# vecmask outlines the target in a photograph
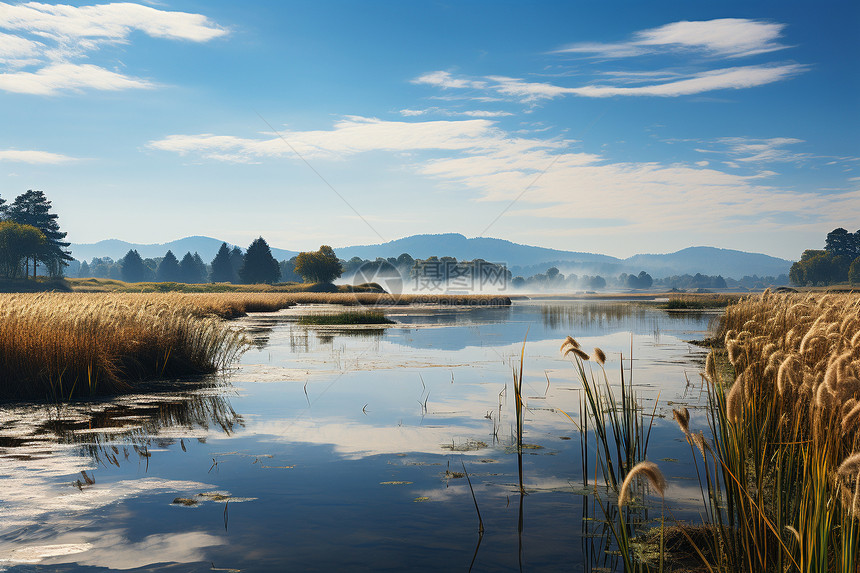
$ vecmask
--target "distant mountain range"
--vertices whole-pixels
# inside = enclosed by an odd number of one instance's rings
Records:
[[[403,253],[422,259],[432,256],[451,256],[461,260],[483,259],[491,262],[504,263],[516,274],[527,276],[544,271],[550,266],[556,266],[564,273],[591,274],[604,274],[637,273],[643,269],[656,278],[673,275],[692,274],[721,275],[726,278],[741,278],[746,275],[775,276],[788,273],[792,261],[761,254],[710,247],[690,247],[670,254],[640,254],[624,259],[598,254],[558,250],[515,243],[506,240],[490,238],[467,238],[460,234],[415,235],[375,245],[366,245],[335,248],[336,255],[345,260],[355,257],[370,259],[396,257]],[[213,259],[222,242],[216,238],[193,236],[161,244],[137,244],[111,239],[91,244],[71,244],[72,255],[79,260],[90,260],[94,257],[110,257],[115,260],[121,258],[131,249],[136,249],[143,258],[162,257],[169,248],[179,259],[187,252],[198,252],[207,263]],[[271,247],[273,255],[278,260],[290,259],[299,252]]]
[[[212,262],[223,241],[218,239],[202,236],[192,236],[165,243],[157,244],[137,244],[115,239],[110,239],[88,244],[72,244],[70,248],[74,257],[81,261],[89,261],[93,258],[109,257],[114,260],[118,260],[126,255],[129,250],[136,249],[142,258],[152,258],[163,257],[169,249],[180,259],[187,252],[197,252],[205,262]],[[298,252],[275,248],[271,248],[273,256],[279,260],[289,259],[298,254]],[[227,243],[230,248],[235,245]],[[242,247],[243,251],[248,247]]]

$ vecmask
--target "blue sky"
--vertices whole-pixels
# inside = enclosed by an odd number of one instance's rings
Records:
[[[694,244],[740,249],[796,259],[804,248],[821,248],[826,233],[839,225],[854,231],[860,224],[860,74],[855,60],[860,51],[860,6],[855,2],[416,2],[199,2],[108,3],[0,3],[0,196],[8,201],[30,188],[46,191],[71,241],[80,243],[115,238],[144,243],[163,242],[189,235],[209,235],[244,246],[261,234],[274,246],[295,250],[380,242],[418,233],[458,232],[556,248],[627,256],[641,252],[671,252]]]

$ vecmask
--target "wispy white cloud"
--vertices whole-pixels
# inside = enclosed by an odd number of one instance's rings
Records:
[[[72,162],[79,159],[56,153],[34,150],[17,150],[9,149],[7,150],[0,150],[0,161],[14,162],[34,164],[58,164]]]
[[[514,115],[512,113],[503,111],[477,110],[454,110],[436,107],[421,109],[402,109],[399,113],[405,117],[414,117],[426,115],[441,115],[451,117],[461,116],[468,117],[486,118],[503,117]]]
[[[456,78],[450,73],[446,71],[434,71],[415,78],[411,83],[420,84],[425,84],[443,88],[457,88],[455,89],[470,88],[481,89],[487,86],[483,81],[460,78]]]
[[[806,66],[799,64],[765,65],[744,66],[705,71],[688,75],[682,79],[632,87],[622,85],[594,84],[577,87],[566,87],[540,82],[530,82],[520,79],[501,76],[490,76],[485,78],[491,82],[486,84],[486,88],[525,103],[571,95],[576,96],[598,98],[620,96],[643,96],[674,97],[697,94],[724,89],[741,89],[760,86],[788,79],[806,70]]]
[[[557,148],[565,145],[561,141],[509,138],[489,120],[483,119],[452,121],[399,122],[353,116],[349,116],[336,123],[333,130],[299,131],[284,130],[281,134],[301,156],[334,158],[370,151],[412,151],[443,150],[454,151],[508,148],[512,150],[522,150],[534,148]],[[199,134],[195,135],[174,135],[146,144],[151,149],[176,152],[181,155],[199,154],[206,158],[223,160],[227,156],[236,156],[242,160],[294,156],[294,151],[277,136],[271,135],[265,138],[247,138],[225,135]]]
[[[0,3],[0,28],[12,33],[0,32],[0,90],[16,93],[51,95],[68,90],[94,89],[99,90],[114,90],[155,87],[152,82],[122,74],[91,63],[77,62],[106,44],[129,44],[131,34],[137,30],[155,38],[204,42],[225,35],[228,31],[199,14],[167,11],[132,3],[115,3],[91,6],[52,5],[34,2],[22,4]]]
[[[45,45],[38,42],[14,35],[0,32],[0,65],[11,66],[20,66],[35,61],[34,59]]]
[[[155,84],[143,79],[131,77],[90,64],[57,63],[46,66],[35,72],[15,71],[17,72],[0,73],[0,90],[15,93],[50,95],[67,90],[79,90],[87,88],[112,91],[133,88],[152,88]]]
[[[622,96],[655,97],[674,97],[695,95],[719,90],[752,88],[787,80],[806,71],[808,66],[792,62],[713,68],[713,57],[734,58],[772,52],[788,47],[779,42],[785,25],[767,21],[732,18],[705,21],[679,21],[655,28],[636,32],[631,40],[619,43],[580,43],[569,45],[553,53],[589,54],[611,59],[629,58],[646,54],[706,55],[712,57],[688,59],[682,67],[655,69],[593,70],[594,79],[567,86],[544,82],[535,82],[513,77],[497,76],[477,77],[457,76],[447,71],[433,71],[414,78],[411,83],[432,86],[446,90],[470,90],[467,99],[476,99],[492,92],[525,104],[568,96],[599,98]]]
[[[807,153],[798,153],[785,148],[785,147],[804,143],[804,141],[796,138],[780,138],[756,139],[739,137],[719,138],[716,142],[724,147],[725,152],[737,161],[753,163],[776,162],[795,162],[804,160],[812,157]]]
[[[681,21],[654,28],[636,32],[631,40],[618,43],[575,43],[556,50],[556,53],[566,53],[589,54],[604,58],[624,58],[675,50],[699,50],[715,56],[732,57],[741,57],[777,51],[788,47],[778,42],[785,25],[768,21],[732,18],[724,18],[705,21]]]
[[[814,158],[813,154],[797,152],[786,148],[804,143],[801,139],[781,137],[769,138],[726,137],[709,142],[708,148],[696,148],[695,151],[702,153],[719,154],[727,156],[730,160],[725,163],[731,167],[738,168],[743,163],[747,164],[780,162],[785,163],[795,163],[804,161]]]
[[[53,5],[34,2],[14,5],[0,2],[0,27],[9,30],[18,30],[59,41],[90,38],[125,42],[132,31],[139,30],[153,37],[188,40],[201,42],[225,35],[227,31],[208,20],[204,15],[162,10],[138,4],[124,2],[90,6]]]
[[[286,138],[300,153],[322,157],[345,157],[374,150],[416,153],[413,167],[418,174],[473,191],[473,200],[508,203],[527,191],[510,212],[520,215],[558,219],[564,218],[611,220],[630,217],[624,231],[644,231],[657,225],[670,231],[735,228],[766,226],[781,216],[826,224],[851,216],[860,219],[860,190],[828,194],[825,202],[819,193],[781,188],[764,182],[775,173],[763,170],[750,174],[723,171],[711,165],[668,165],[659,163],[612,162],[597,154],[570,152],[570,141],[514,136],[487,120],[409,122],[350,117],[339,122],[329,131],[284,132]],[[149,143],[149,148],[213,158],[231,154],[250,160],[292,156],[292,151],[281,141],[274,137],[252,138],[206,135],[175,135]],[[746,157],[751,158],[764,150],[748,150]],[[434,158],[426,158],[421,152],[433,152]],[[736,220],[743,213],[745,223]]]

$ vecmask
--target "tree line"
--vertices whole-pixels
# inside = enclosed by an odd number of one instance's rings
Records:
[[[54,277],[62,276],[64,267],[73,259],[68,249],[70,243],[64,241],[66,233],[59,230],[58,216],[51,211],[52,205],[43,192],[36,190],[29,190],[17,197],[12,203],[7,205],[6,200],[0,197],[0,277],[12,279],[29,277],[32,264],[32,276],[35,277],[39,265],[43,266],[49,276]]]
[[[793,264],[790,270],[789,277],[793,284],[801,286],[824,286],[848,282],[852,285],[860,285],[860,229],[853,234],[842,228],[837,228],[827,234],[824,250],[806,250],[801,254],[801,259]]]
[[[223,242],[212,261],[206,264],[199,254],[187,252],[180,261],[170,249],[162,258],[142,258],[136,249],[129,250],[120,260],[114,261],[108,257],[94,258],[90,263],[82,262],[76,274],[80,277],[109,278],[133,283],[144,282],[170,282],[196,284],[204,283],[271,284],[287,279],[295,278],[314,283],[330,283],[342,275],[342,266],[331,247],[324,245],[318,251],[304,252],[289,261],[276,261],[266,240],[260,237],[253,241],[245,251],[236,246],[230,247]]]
[[[584,275],[570,274],[566,276],[556,267],[549,267],[545,273],[538,273],[529,277],[516,276],[511,281],[512,286],[517,289],[533,288],[541,290],[577,289],[600,290],[610,287],[634,289],[648,289],[653,285],[654,279],[644,270],[637,274],[622,273],[616,277],[610,277],[609,280],[600,275]]]

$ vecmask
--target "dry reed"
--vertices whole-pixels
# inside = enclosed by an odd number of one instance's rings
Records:
[[[860,297],[850,294],[779,295],[766,291],[760,296],[748,297],[727,308],[716,337],[725,341],[726,354],[736,375],[733,382],[719,375],[714,352],[707,358],[705,377],[710,383],[713,446],[696,444],[704,455],[705,448],[712,453],[713,463],[707,486],[722,549],[718,570],[772,571],[837,571],[854,573],[860,569],[860,516],[857,512],[860,462]]]
[[[254,295],[110,294],[44,293],[40,294],[2,294],[0,300],[0,394],[9,397],[45,397],[55,400],[67,399],[73,395],[130,391],[133,381],[211,372],[228,364],[243,349],[243,338],[240,332],[218,317],[234,316],[263,305]]]
[[[665,478],[655,463],[644,461],[637,464],[630,470],[621,486],[617,504],[621,507],[630,500],[630,494],[631,486],[634,480],[641,475],[647,478],[653,488],[660,496],[664,495],[666,484]]]

